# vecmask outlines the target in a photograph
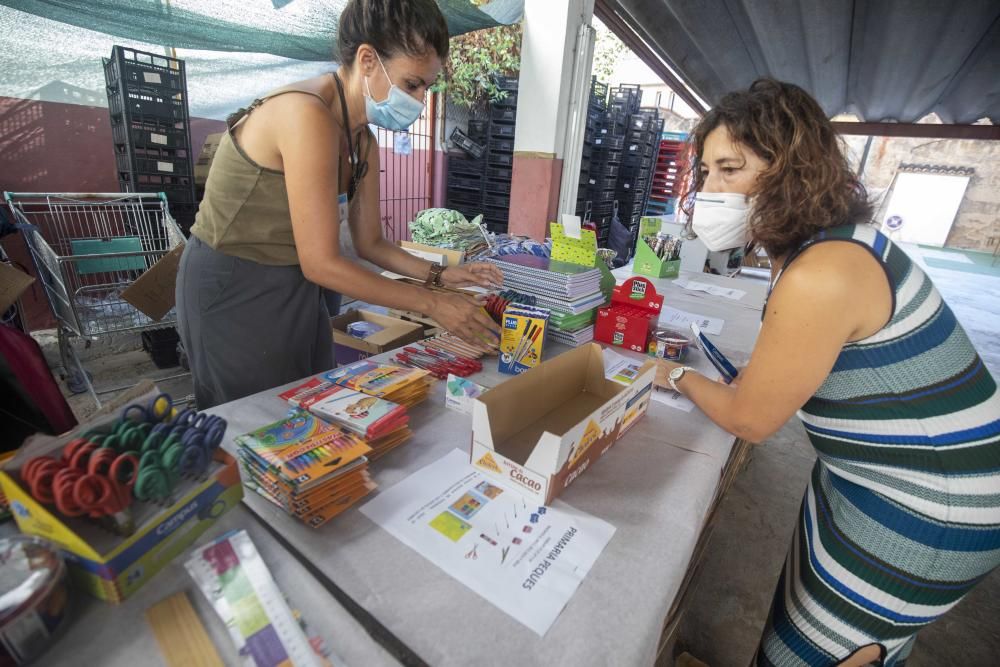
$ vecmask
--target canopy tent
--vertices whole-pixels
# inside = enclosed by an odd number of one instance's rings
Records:
[[[793,3],[756,0],[598,0],[597,14],[619,19],[696,94],[711,105],[728,91],[747,87],[754,80],[765,75],[801,85],[814,95],[830,116],[849,112],[866,121],[915,122],[933,111],[946,123],[973,123],[984,118],[1000,124],[1000,4],[994,0],[879,0],[799,0]]]
[[[101,106],[106,104],[101,58],[109,56],[114,43],[161,54],[166,46],[176,49],[176,56],[185,60],[188,73],[189,103],[191,116],[220,119],[258,95],[283,84],[318,74],[333,67],[337,20],[347,0],[89,0],[85,3],[36,0],[0,0],[0,30],[8,36],[0,56],[0,96]],[[495,0],[476,6],[468,0],[438,0],[452,35],[518,21],[523,13],[523,0]]]

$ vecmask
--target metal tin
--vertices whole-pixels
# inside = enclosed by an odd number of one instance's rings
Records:
[[[658,329],[654,332],[653,345],[655,345],[654,356],[672,361],[681,361],[686,357],[687,349],[691,343],[690,339],[677,331],[665,329]]]
[[[68,596],[66,566],[53,544],[37,538],[25,536],[13,536],[0,540],[0,664],[24,664],[33,660],[51,645],[53,636],[62,624],[66,613]]]

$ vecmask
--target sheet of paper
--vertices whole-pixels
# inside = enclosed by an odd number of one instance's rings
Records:
[[[681,332],[690,332],[690,323],[695,322],[706,333],[714,335],[721,335],[724,323],[724,319],[704,316],[668,306],[664,306],[661,311],[658,323],[665,327],[675,329]]]
[[[468,455],[458,449],[388,489],[360,509],[367,517],[438,567],[541,636],[547,632],[612,537],[616,529],[604,521],[577,510],[557,500],[549,508],[530,504],[517,492],[495,485],[469,465]]]
[[[606,378],[627,386],[631,384],[638,375],[638,372],[642,365],[642,362],[625,356],[610,348],[603,349],[603,359]]]
[[[651,400],[685,412],[690,412],[694,409],[695,405],[692,401],[678,392],[676,392],[669,388],[663,388],[654,386],[652,391]]]
[[[691,291],[701,291],[715,296],[719,296],[733,300],[740,300],[746,295],[746,291],[730,287],[726,287],[705,283],[684,278],[680,278],[673,281],[674,284]]]

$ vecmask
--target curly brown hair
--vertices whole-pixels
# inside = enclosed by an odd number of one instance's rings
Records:
[[[690,174],[683,180],[689,185],[682,197],[684,211],[690,216],[693,209],[693,193],[702,190],[705,175],[699,173],[706,137],[719,126],[725,126],[734,140],[750,149],[768,163],[749,195],[754,198],[749,218],[752,241],[765,249],[772,258],[783,256],[823,229],[841,225],[868,222],[873,212],[864,187],[850,168],[835,130],[819,105],[806,91],[796,85],[765,78],[755,81],[748,90],[729,93],[699,121],[690,138]]]

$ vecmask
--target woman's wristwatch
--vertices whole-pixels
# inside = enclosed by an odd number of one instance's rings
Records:
[[[425,283],[425,287],[442,287],[442,281],[441,276],[445,270],[446,267],[439,263],[436,262],[431,264]]]
[[[687,366],[681,366],[673,369],[668,375],[668,381],[673,390],[678,393],[682,393],[677,386],[676,382],[680,381],[686,372],[695,370],[694,368]]]

